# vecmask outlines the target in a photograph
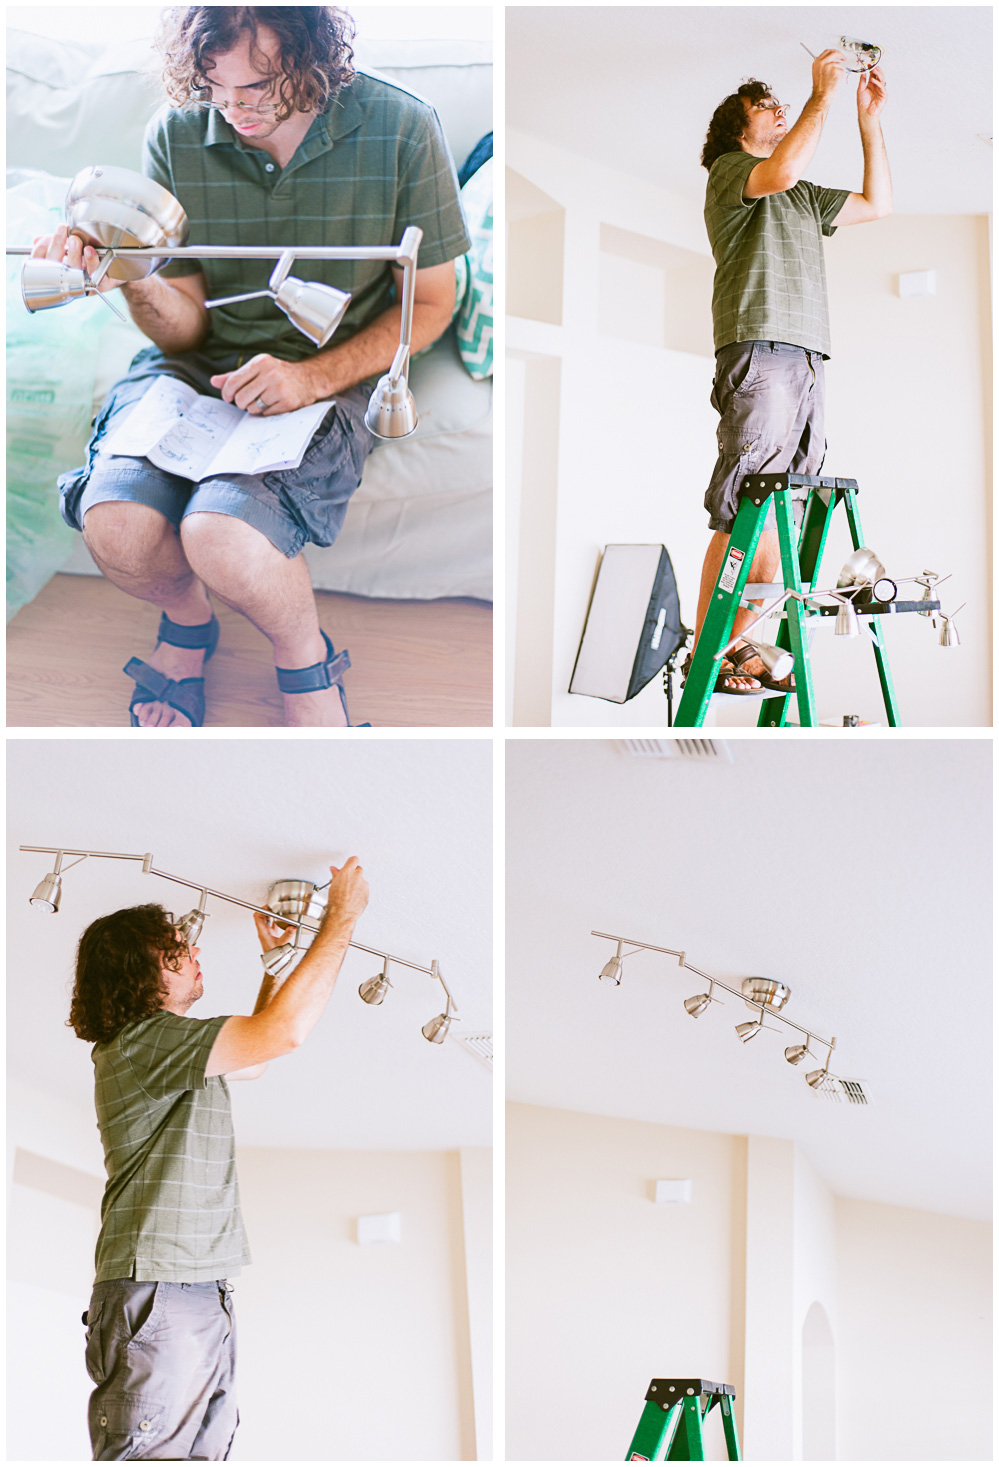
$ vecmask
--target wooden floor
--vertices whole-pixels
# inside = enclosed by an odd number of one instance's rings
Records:
[[[321,623],[337,649],[348,647],[353,666],[344,679],[352,722],[382,727],[472,727],[492,724],[491,608],[472,600],[408,601],[378,600],[321,591],[317,596]],[[134,684],[120,672],[130,656],[147,657],[154,645],[159,614],[153,607],[128,597],[102,578],[59,574],[9,623],[7,647],[7,724],[11,727],[128,727],[128,704]],[[218,605],[222,639],[206,673],[206,727],[281,727],[281,708],[268,643],[243,617]]]

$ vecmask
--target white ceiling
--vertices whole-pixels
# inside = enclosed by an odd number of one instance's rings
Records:
[[[765,80],[798,112],[810,93],[810,60],[799,43],[818,53],[845,33],[881,45],[889,96],[883,123],[895,189],[896,213],[988,213],[991,208],[992,151],[976,134],[991,134],[992,6],[660,6],[518,7],[507,7],[507,124],[582,156],[697,201],[703,200],[706,176],[698,161],[711,114],[720,101],[750,75]],[[845,82],[839,89],[808,177],[820,184],[858,189],[863,174],[854,102]]]
[[[271,882],[284,876],[326,880],[329,866],[357,853],[371,887],[371,900],[355,931],[359,942],[428,965],[436,957],[464,1022],[451,1033],[491,1030],[491,743],[471,740],[176,740],[8,740],[8,1069],[17,1078],[88,1112],[93,1108],[91,1050],[65,1027],[75,943],[89,920],[119,907],[155,900],[181,913],[197,894],[141,873],[141,864],[88,860],[65,876],[61,911],[49,917],[29,906],[28,896],[49,867],[46,856],[18,853],[18,844],[55,845],[125,852],[153,851],[157,867],[251,901],[263,901]],[[232,1085],[240,1145],[392,1149],[447,1148],[491,1143],[491,1074],[451,1038],[439,1047],[425,1042],[419,1027],[442,1008],[442,990],[428,976],[397,967],[389,971],[396,987],[379,1008],[361,1003],[356,986],[379,969],[378,959],[351,952],[328,1010],[301,1051],[273,1063],[261,1080]],[[205,994],[192,1016],[251,1012],[262,974],[251,914],[215,900],[201,940]]]
[[[778,740],[733,739],[733,764],[658,760],[627,755],[617,743],[583,740],[509,742],[507,785],[507,1091],[515,1101],[704,1130],[795,1139],[838,1195],[970,1217],[987,1217],[991,1200],[991,743],[986,740],[806,740],[790,736]],[[781,1052],[794,1038],[765,1033],[743,1048],[732,1026],[754,1016],[732,996],[692,1021],[681,1001],[705,987],[668,957],[643,952],[627,961],[620,988],[596,980],[614,945],[588,936],[592,928],[687,952],[691,963],[728,983],[758,973],[790,984],[789,1018],[837,1041],[834,1072],[864,1080],[873,1102],[865,1109],[815,1095]]]

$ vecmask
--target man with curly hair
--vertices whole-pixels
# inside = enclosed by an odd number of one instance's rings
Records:
[[[253,1015],[195,1019],[187,1012],[204,994],[198,947],[189,947],[160,906],[148,905],[116,912],[92,923],[80,938],[69,1023],[79,1037],[94,1042],[95,1099],[108,1176],[96,1253],[96,1278],[87,1314],[86,1364],[95,1386],[88,1410],[93,1459],[226,1460],[238,1421],[235,1393],[236,1338],[230,1279],[250,1260],[240,1212],[228,1079],[258,1077],[268,1062],[300,1047],[325,1010],[369,890],[360,865],[355,857],[332,871],[326,913],[312,945],[283,985],[266,976]],[[256,914],[257,931],[265,952],[282,942],[281,925]]]
[[[347,654],[336,654],[320,624],[302,546],[333,544],[373,443],[363,416],[373,383],[391,364],[400,334],[399,269],[379,260],[309,262],[308,278],[350,292],[352,298],[331,345],[318,351],[267,298],[207,308],[205,301],[265,289],[274,261],[184,259],[121,288],[133,320],[152,341],[103,405],[84,467],[60,479],[63,518],[82,533],[97,566],[117,587],[161,609],[157,646],[146,662],[134,657],[125,670],[137,683],[128,712],[137,727],[198,726],[204,719],[203,667],[219,639],[210,594],[247,617],[270,641],[287,725],[344,725],[348,720],[342,686]],[[177,198],[189,218],[192,242],[231,246],[397,245],[408,225],[423,230],[415,290],[412,350],[417,353],[441,335],[452,319],[456,259],[470,249],[453,164],[435,111],[407,90],[353,69],[352,18],[338,7],[232,7],[207,5],[166,9],[158,39],[170,104],[152,119],[145,136],[142,170]],[[108,432],[164,372],[257,416],[276,416],[321,401],[330,405],[299,467],[262,475],[227,474],[192,483],[139,457],[112,456],[101,450]],[[34,253],[96,271],[99,256],[64,229],[35,243]]]
[[[717,462],[704,499],[713,536],[703,565],[697,619],[699,635],[725,556],[738,507],[737,490],[745,475],[775,468],[817,475],[825,458],[823,365],[830,348],[822,240],[838,227],[880,219],[891,212],[891,182],[879,118],[887,95],[880,67],[861,75],[856,100],[864,161],[863,192],[818,187],[802,177],[816,150],[832,99],[844,75],[844,53],[830,48],[813,61],[811,95],[794,125],[767,85],[752,78],[719,105],[711,121],[701,160],[709,175],[704,216],[716,266],[713,299],[716,369],[711,402],[720,415]],[[738,694],[791,691],[794,677],[774,680],[750,646],[739,642],[721,664],[715,691]],[[749,575],[750,582],[772,583],[781,575],[777,529],[765,527]],[[739,608],[732,633],[736,636],[755,613]]]

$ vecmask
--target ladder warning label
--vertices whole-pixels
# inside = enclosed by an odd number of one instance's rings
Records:
[[[632,1461],[639,1460],[644,1461],[648,1461],[652,1459],[637,1453],[632,1453],[628,1460]]]
[[[731,549],[729,553],[718,582],[719,589],[729,594],[734,591],[736,580],[744,559],[744,552],[737,549]]]

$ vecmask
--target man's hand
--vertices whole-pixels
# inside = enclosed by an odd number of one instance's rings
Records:
[[[90,246],[84,247],[81,237],[69,231],[68,225],[63,224],[58,227],[53,235],[35,237],[30,258],[57,260],[72,268],[85,269],[89,278],[95,274],[101,262],[98,252]],[[119,288],[123,282],[104,276],[97,289],[104,292]]]
[[[841,51],[831,48],[824,51],[812,62],[812,94],[817,99],[828,103],[843,78],[845,67],[845,56]]]
[[[286,413],[319,401],[321,394],[314,389],[308,362],[286,362],[267,354],[259,354],[237,369],[211,377],[211,385],[221,391],[223,399],[254,415],[260,416]]]
[[[866,118],[872,120],[878,117],[886,102],[886,87],[883,73],[877,65],[869,71],[861,75],[858,86],[857,101],[859,119],[862,124]]]
[[[334,921],[349,922],[352,927],[367,905],[369,894],[369,887],[357,857],[351,856],[342,868],[330,867],[331,877],[325,922]]]
[[[266,953],[283,944],[292,929],[288,924],[274,917],[266,917],[258,912],[254,912],[254,920],[262,952]]]

